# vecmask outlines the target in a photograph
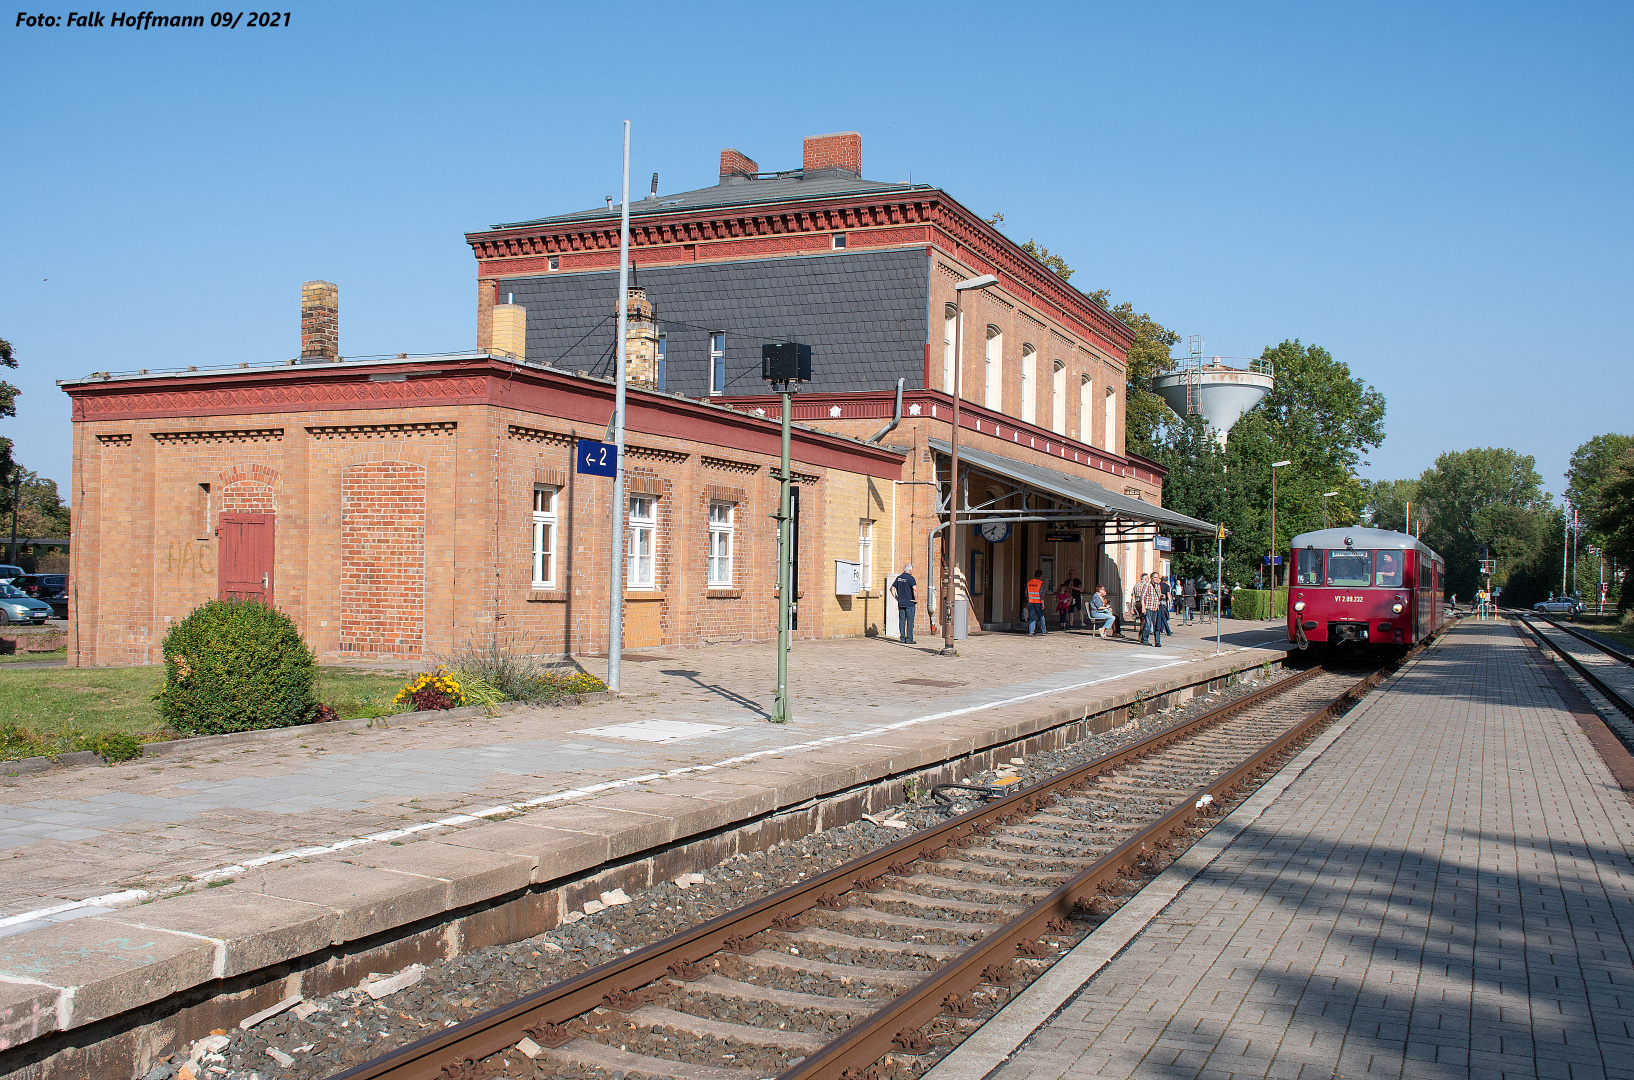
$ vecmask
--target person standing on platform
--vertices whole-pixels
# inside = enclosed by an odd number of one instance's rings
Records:
[[[914,625],[916,605],[916,580],[911,573],[912,567],[911,563],[905,565],[901,574],[894,579],[890,587],[891,592],[897,603],[899,614],[899,639],[902,644],[915,644]]]
[[[1151,635],[1154,647],[1161,647],[1162,626],[1160,605],[1161,601],[1161,590],[1158,583],[1159,575],[1154,571],[1142,581],[1139,587],[1139,604],[1141,613],[1142,627],[1140,640],[1143,645],[1147,643],[1147,636]]]
[[[1033,636],[1035,623],[1037,627],[1037,633],[1041,636],[1047,633],[1044,604],[1044,585],[1041,570],[1026,582],[1027,609],[1026,616],[1029,636]]]
[[[1170,613],[1173,605],[1174,591],[1170,578],[1162,575],[1159,580],[1161,594],[1160,603],[1160,613],[1163,633],[1172,635],[1169,619]]]
[[[1063,583],[1058,590],[1055,599],[1060,627],[1063,631],[1068,628],[1068,619],[1071,606],[1071,591],[1068,583]]]
[[[1187,577],[1182,586],[1182,604],[1185,615],[1185,621],[1187,625],[1191,625],[1196,608],[1197,591],[1195,578]]]

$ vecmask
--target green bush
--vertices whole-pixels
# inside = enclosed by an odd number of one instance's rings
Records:
[[[315,660],[290,618],[255,601],[217,601],[199,606],[166,635],[163,646],[167,682],[156,698],[161,716],[181,735],[201,735],[288,726],[311,722],[318,710]]]
[[[1287,610],[1288,593],[1286,589],[1275,590],[1275,614],[1271,613],[1272,593],[1267,590],[1235,589],[1231,595],[1230,607],[1233,619],[1252,620],[1265,620],[1275,618],[1285,618]]]
[[[111,764],[133,759],[143,755],[143,748],[141,742],[128,733],[118,732],[102,733],[96,737],[92,745],[93,750]]]

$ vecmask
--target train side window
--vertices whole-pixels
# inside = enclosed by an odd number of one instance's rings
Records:
[[[1403,583],[1403,559],[1400,553],[1387,550],[1377,552],[1375,571],[1375,582],[1376,586],[1399,588]]]
[[[1369,550],[1331,549],[1327,553],[1327,585],[1341,587],[1365,587],[1371,584],[1373,578],[1372,574],[1373,552]]]
[[[1296,551],[1296,584],[1316,586],[1321,584],[1322,574],[1321,552],[1313,548]]]

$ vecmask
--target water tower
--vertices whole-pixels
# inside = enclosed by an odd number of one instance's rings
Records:
[[[1201,336],[1192,336],[1188,339],[1189,353],[1177,372],[1153,378],[1152,388],[1176,414],[1182,417],[1201,416],[1223,450],[1230,429],[1242,415],[1259,404],[1270,392],[1274,384],[1270,360],[1259,359],[1203,357]],[[1242,366],[1230,365],[1227,360],[1238,361]]]

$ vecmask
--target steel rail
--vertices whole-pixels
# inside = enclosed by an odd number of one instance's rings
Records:
[[[1595,675],[1570,652],[1541,632],[1525,614],[1518,618],[1538,640],[1546,645],[1557,655],[1562,658],[1595,689],[1599,692],[1624,716],[1634,721],[1634,705],[1619,692],[1613,689]],[[1585,642],[1599,649],[1597,644],[1584,638]]]
[[[1594,647],[1605,654],[1634,667],[1634,657],[1620,651],[1571,627],[1565,625],[1541,613],[1534,613],[1529,617],[1539,619]]]
[[[1177,742],[1318,677],[1326,669],[1315,667],[1035,784],[755,902],[409,1044],[337,1074],[331,1080],[441,1080],[445,1077],[481,1075],[476,1063],[529,1037],[548,1045],[561,1045],[570,1035],[560,1027],[579,1016],[668,975],[686,980],[699,960],[749,943],[742,940],[819,906],[842,906],[847,892],[864,892],[896,864],[940,857],[967,846],[1012,814],[1035,812],[1059,790],[1081,786],[1094,777]],[[1132,868],[1158,833],[1198,814],[1195,804],[1206,793],[1218,798],[1294,739],[1381,680],[1395,664],[1380,669],[1110,853],[1034,907],[836,1041],[783,1074],[784,1080],[837,1077],[848,1068],[864,1068],[892,1050],[891,1040],[900,1028],[928,1020],[943,1008],[942,986],[973,987],[991,958],[1013,959],[1015,943],[1030,933],[1034,938],[1049,918],[1069,915],[1076,899]]]

